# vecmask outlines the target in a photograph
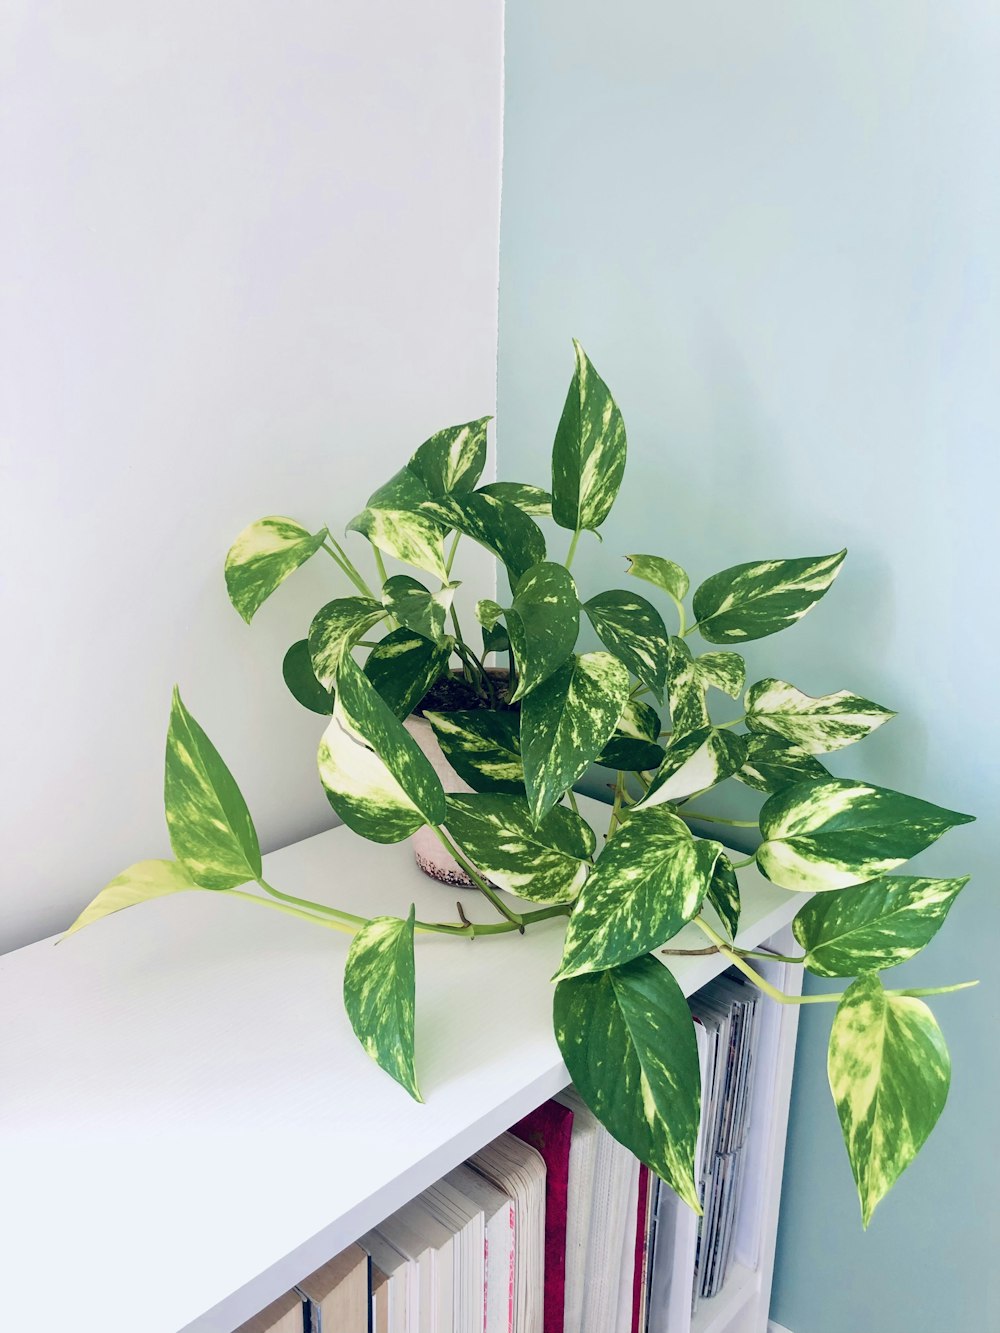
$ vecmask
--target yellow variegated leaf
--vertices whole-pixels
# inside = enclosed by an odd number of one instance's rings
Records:
[[[180,863],[172,860],[146,860],[135,863],[113,879],[88,905],[64,934],[63,938],[108,915],[145,901],[179,892],[200,889]]]
[[[411,905],[408,918],[377,917],[367,922],[354,937],[346,961],[343,990],[345,1007],[356,1036],[371,1057],[419,1102],[423,1101],[418,1088],[415,1069],[415,1016],[414,909]]]
[[[225,577],[230,600],[248,624],[259,607],[284,580],[319,549],[328,534],[325,528],[314,534],[292,519],[279,516],[269,516],[249,525],[236,539],[226,556]]]
[[[894,712],[868,700],[845,691],[814,698],[783,681],[769,678],[752,685],[746,695],[746,725],[750,731],[772,733],[811,754],[829,753],[862,739],[895,716]]]

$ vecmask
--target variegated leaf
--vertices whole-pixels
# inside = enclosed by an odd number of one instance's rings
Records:
[[[475,421],[446,428],[433,435],[416,450],[407,466],[422,482],[432,497],[437,498],[445,494],[470,492],[477,484],[485,465],[487,453],[487,425],[492,418],[488,416]]]
[[[64,934],[63,938],[108,915],[145,901],[183,891],[198,890],[204,887],[195,883],[186,868],[179,862],[165,859],[140,861],[130,866],[106,885],[80,914]]]
[[[583,608],[602,642],[642,683],[649,686],[661,700],[667,673],[668,635],[661,616],[652,604],[640,596],[617,590],[613,590],[595,596],[585,603]]]
[[[706,686],[699,676],[694,659],[685,641],[674,635],[669,641],[668,658],[668,698],[673,732],[676,738],[711,725],[705,696]]]
[[[686,572],[675,562],[658,556],[643,554],[632,554],[625,557],[630,563],[627,572],[650,583],[664,591],[675,603],[681,603],[688,592],[690,580]]]
[[[427,571],[445,583],[449,578],[443,547],[443,528],[439,521],[419,509],[379,508],[370,506],[349,524],[349,529],[362,533],[375,547],[401,561]]]
[[[561,805],[554,808],[535,826],[524,796],[491,793],[448,796],[447,830],[479,871],[496,887],[533,902],[570,902],[576,897],[588,874],[587,857],[592,846],[586,838],[590,828],[571,810]]]
[[[283,678],[292,696],[304,707],[318,714],[329,715],[333,709],[333,692],[317,680],[313,669],[308,640],[304,639],[292,644],[285,654],[282,666]]]
[[[557,524],[572,531],[596,530],[607,516],[618,493],[626,463],[626,436],[621,414],[608,389],[579,344],[574,340],[576,366],[555,438],[552,457],[552,515]]]
[[[546,548],[544,536],[534,520],[513,504],[480,491],[467,495],[455,496],[430,507],[430,512],[444,524],[468,536],[496,555],[506,568],[513,588],[527,571],[546,558]]]
[[[611,968],[650,951],[673,937],[698,911],[708,889],[721,848],[718,843],[695,838],[681,819],[665,809],[634,810],[607,844],[583,890],[570,919],[558,979]]]
[[[693,606],[699,630],[705,639],[713,643],[754,640],[777,632],[794,623],[809,611],[826,593],[834,580],[846,555],[846,550],[820,557],[752,562],[731,567],[707,579],[694,593]]]
[[[564,566],[551,562],[543,562],[530,570],[519,582],[511,608],[504,613],[519,676],[518,684],[510,702],[521,699],[559,668],[573,653],[579,631],[579,601],[574,581]]]
[[[451,607],[458,584],[448,584],[433,593],[417,580],[407,575],[396,575],[387,579],[383,587],[383,604],[401,625],[436,643],[443,640],[446,616]]]
[[[893,875],[812,898],[800,910],[793,923],[794,937],[806,951],[805,966],[820,976],[852,976],[893,967],[910,959],[928,943],[943,923],[951,907],[969,877],[938,879]]]
[[[616,732],[624,736],[654,742],[658,740],[661,729],[661,719],[653,708],[640,700],[630,698],[626,703],[616,726]]]
[[[322,545],[327,535],[326,527],[314,534],[292,519],[279,516],[269,516],[249,525],[236,539],[227,554],[225,562],[225,578],[230,601],[248,624],[260,606],[290,574],[311,557]]]
[[[739,925],[741,904],[738,880],[729,857],[721,851],[714,867],[706,896],[727,928],[731,937],[735,938]]]
[[[387,609],[372,599],[357,596],[331,600],[318,611],[310,626],[308,640],[314,675],[321,685],[328,689],[333,687],[339,665],[356,641],[368,630],[386,617]]]
[[[651,808],[666,802],[682,801],[695,794],[712,788],[739,770],[745,757],[745,739],[726,729],[702,728],[697,731],[671,738],[662,763],[637,807]]]
[[[535,821],[540,820],[595,760],[612,734],[629,692],[629,675],[622,663],[608,653],[595,652],[573,656],[526,696],[521,707],[521,744],[525,788]]]
[[[413,511],[417,512],[423,510],[434,498],[422,479],[408,466],[404,466],[385,483],[373,492],[367,502],[366,509],[380,509]]]
[[[871,880],[899,866],[938,839],[949,829],[973,818],[901,793],[848,779],[830,779],[801,783],[773,794],[760,811],[760,827],[764,840],[757,850],[757,864],[764,874],[780,887],[807,892],[838,889]]]
[[[167,738],[164,787],[165,814],[172,850],[198,886],[209,889],[227,889],[261,877],[262,869],[260,849],[254,825],[240,789],[212,742],[184,705],[175,686]]]
[[[346,960],[343,989],[345,1008],[356,1036],[370,1057],[417,1101],[422,1103],[415,1072],[415,1014],[414,909],[411,905],[408,918],[378,917],[367,922],[354,937]]]
[[[685,997],[669,969],[646,956],[605,972],[571,978],[557,984],[554,1005],[554,1032],[574,1086],[607,1130],[670,1186],[697,1214],[701,1212],[694,1175],[694,1157],[701,1112],[699,1061],[692,1017]]]
[[[477,792],[504,792],[524,796],[524,774],[520,751],[519,720],[515,711],[499,712],[492,709],[479,708],[465,711],[425,712],[424,717],[430,723],[448,761],[462,779]]]
[[[862,739],[896,715],[894,712],[868,700],[845,691],[815,698],[780,680],[769,678],[753,684],[746,693],[746,725],[750,731],[774,733],[809,753],[818,754],[831,752]]]
[[[491,599],[482,599],[476,602],[475,612],[477,620],[484,629],[490,630],[494,628],[497,622],[504,614],[504,609],[496,602]]]
[[[714,686],[733,698],[737,698],[743,689],[746,675],[746,665],[742,655],[732,652],[710,652],[701,655],[695,661],[695,671],[697,678],[703,686]]]
[[[400,628],[387,635],[370,651],[363,670],[379,694],[398,718],[405,718],[413,711],[438,679],[447,672],[450,654],[447,646],[434,644],[424,637],[406,628]]]
[[[479,493],[486,494],[515,505],[524,513],[533,516],[551,517],[552,503],[551,494],[539,487],[523,483],[498,481],[487,484],[479,488]]]
[[[648,772],[658,769],[665,756],[665,751],[659,744],[620,735],[616,732],[612,736],[598,756],[595,762],[605,767],[626,772]]]
[[[745,737],[747,750],[743,766],[735,775],[737,779],[755,790],[771,793],[807,780],[823,779],[830,776],[828,770],[814,756],[776,735],[769,733],[751,733]]]
[[[942,1033],[929,1007],[917,998],[887,994],[876,975],[869,974],[856,980],[841,997],[831,1032],[828,1057],[828,1074],[861,1204],[863,1223],[866,1228],[876,1207],[921,1148],[943,1111],[950,1084],[951,1062]]]

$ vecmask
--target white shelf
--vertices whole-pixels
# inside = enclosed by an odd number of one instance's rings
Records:
[[[715,1297],[701,1298],[691,1320],[691,1333],[725,1333],[735,1319],[757,1300],[760,1290],[760,1275],[758,1271],[750,1269],[738,1263],[734,1263],[724,1286]]]
[[[351,1034],[339,994],[349,937],[203,891],[160,900],[109,918],[58,945],[46,940],[0,959],[0,1251],[4,1257],[0,1307],[6,1329],[32,1329],[41,1309],[61,1312],[79,1333],[227,1333],[298,1280],[568,1082],[551,1030],[551,976],[558,964],[564,926],[556,921],[519,936],[462,941],[421,936],[417,960],[417,1064],[426,1105],[418,1105],[370,1062]],[[405,912],[413,901],[424,919],[453,919],[456,894],[419,874],[407,845],[379,848],[339,828],[266,856],[265,875],[279,889],[370,915]],[[752,947],[788,922],[801,902],[749,870],[740,871],[744,911],[740,942]],[[686,993],[692,993],[722,969],[712,956],[670,960]],[[474,920],[491,920],[490,906],[466,891],[462,904]],[[701,948],[704,936],[689,926],[678,942]],[[584,799],[582,807],[606,821],[606,809]]]

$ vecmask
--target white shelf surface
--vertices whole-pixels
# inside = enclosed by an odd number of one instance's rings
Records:
[[[350,937],[209,892],[191,892],[152,902],[108,918],[57,945],[50,939],[0,958],[0,1299],[6,1329],[32,1329],[41,1309],[66,1311],[75,1333],[228,1333],[233,1328],[569,1082],[551,1030],[551,976],[558,966],[564,923],[546,922],[525,934],[465,941],[422,935],[417,948],[417,1066],[426,1105],[416,1104],[369,1060],[353,1037],[341,1001],[342,972]],[[407,844],[381,848],[338,828],[266,856],[265,875],[275,888],[368,915],[405,914],[412,901],[423,919],[454,920],[456,894],[419,873]],[[740,942],[751,947],[788,923],[801,901],[749,870],[740,871],[744,908]],[[722,970],[717,956],[669,960],[687,994]],[[462,905],[474,921],[496,919],[489,904],[465,890]],[[705,937],[688,926],[673,946],[702,948]],[[605,826],[607,808],[583,799],[581,807]]]

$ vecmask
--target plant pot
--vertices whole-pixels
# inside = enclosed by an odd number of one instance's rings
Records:
[[[428,876],[448,885],[458,887],[474,887],[468,876],[439,840],[431,827],[425,826],[410,837],[417,866]],[[412,715],[403,723],[434,768],[447,793],[468,793],[473,790],[455,771],[446,758],[430,725],[423,717]]]

